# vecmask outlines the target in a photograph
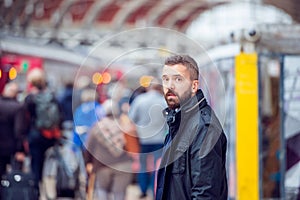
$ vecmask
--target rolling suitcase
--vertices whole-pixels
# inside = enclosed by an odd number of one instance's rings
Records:
[[[22,170],[17,170],[19,169],[12,168],[12,171],[5,174],[1,177],[1,200],[38,200],[38,187],[35,185],[34,176],[32,173],[23,172]]]

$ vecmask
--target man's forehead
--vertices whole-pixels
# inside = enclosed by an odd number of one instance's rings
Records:
[[[186,73],[187,69],[184,65],[180,64],[175,64],[177,65],[164,65],[163,70],[163,75],[184,75]]]

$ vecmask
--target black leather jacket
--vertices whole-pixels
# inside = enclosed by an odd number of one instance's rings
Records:
[[[197,94],[178,110],[171,110],[167,109],[164,111],[169,125],[169,133],[166,137],[162,160],[157,176],[157,181],[156,200],[183,200],[200,199],[226,200],[228,193],[226,171],[225,166],[227,142],[226,137],[218,120],[213,111],[206,101],[201,90],[198,90]]]

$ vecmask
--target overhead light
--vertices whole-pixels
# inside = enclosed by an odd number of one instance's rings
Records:
[[[9,71],[9,78],[10,80],[14,80],[17,76],[17,71],[15,67],[11,67]]]
[[[142,87],[146,87],[145,88],[150,86],[151,81],[153,78],[153,76],[142,76],[141,78],[140,76],[139,82]]]

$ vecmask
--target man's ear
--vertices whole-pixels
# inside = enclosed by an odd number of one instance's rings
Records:
[[[198,89],[199,83],[199,81],[197,80],[193,80],[192,83],[192,93],[196,93]]]

